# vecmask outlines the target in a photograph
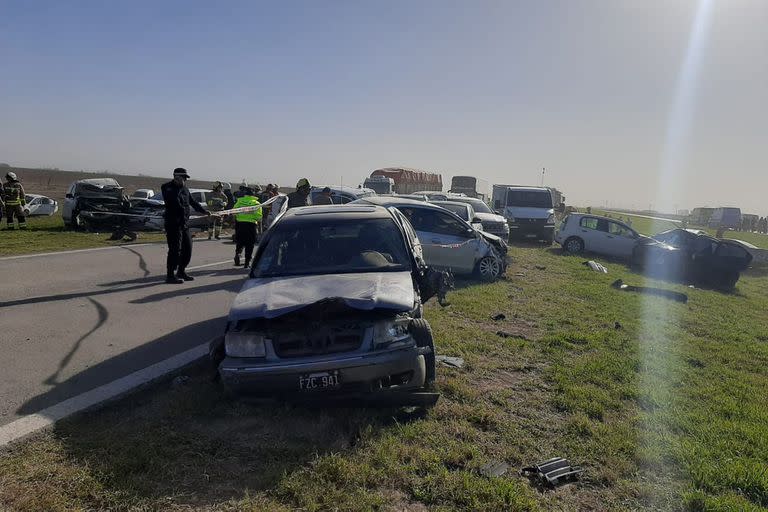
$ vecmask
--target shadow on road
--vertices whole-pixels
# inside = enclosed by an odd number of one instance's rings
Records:
[[[99,327],[100,323],[79,340],[59,365],[59,370],[45,382],[55,386],[46,392],[30,399],[21,405],[16,412],[21,415],[36,413],[57,403],[120,378],[208,341],[223,332],[226,319],[222,317],[193,324],[163,336],[90,367],[62,382],[55,382],[62,368],[64,368],[82,341]]]
[[[83,335],[75,342],[70,350],[60,362],[56,371],[43,382],[48,385],[57,385],[60,373],[69,363],[74,354],[77,352],[83,341],[98,330],[107,320],[109,316],[108,310],[100,303],[91,297],[86,297],[96,308],[98,315],[98,319],[96,325],[90,330]]]

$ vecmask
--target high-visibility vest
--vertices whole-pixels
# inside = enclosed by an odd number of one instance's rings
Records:
[[[235,216],[237,222],[247,222],[256,223],[262,219],[262,210],[259,209],[253,212],[236,214]],[[256,206],[260,204],[258,199],[254,196],[246,195],[238,198],[234,206],[235,210],[237,208]]]

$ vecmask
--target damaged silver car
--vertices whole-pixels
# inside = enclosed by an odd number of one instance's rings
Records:
[[[405,217],[395,209],[368,205],[310,207],[291,209],[277,219],[260,244],[248,279],[235,299],[230,311],[225,335],[211,343],[211,356],[216,363],[222,383],[233,392],[275,397],[302,395],[309,398],[359,396],[389,400],[399,404],[430,405],[438,396],[428,390],[435,377],[435,353],[430,325],[422,318],[422,304],[439,291],[442,274],[425,266],[418,239]]]

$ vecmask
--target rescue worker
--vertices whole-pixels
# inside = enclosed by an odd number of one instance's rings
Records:
[[[187,275],[185,270],[191,259],[192,241],[188,226],[188,221],[191,207],[200,213],[210,215],[191,195],[185,183],[189,176],[185,168],[176,168],[173,172],[173,180],[162,185],[161,190],[165,206],[165,229],[168,246],[166,283],[178,284],[195,279]]]
[[[19,229],[27,229],[24,207],[26,203],[24,190],[17,176],[13,171],[6,174],[6,182],[3,188],[3,200],[8,230],[15,230],[14,217],[18,219]]]
[[[261,208],[251,212],[235,214],[236,221],[235,225],[236,243],[236,247],[234,259],[234,264],[238,267],[241,263],[240,254],[245,248],[245,257],[244,266],[248,267],[250,263],[256,241],[257,233],[257,225],[263,216]],[[240,197],[233,208],[251,207],[256,206],[260,204],[255,191],[250,187],[246,187],[244,196]]]
[[[309,196],[311,187],[308,179],[302,178],[297,183],[295,191],[288,194],[288,201],[287,208],[289,209],[297,207],[308,206],[308,196]]]
[[[213,213],[221,211],[225,209],[227,205],[227,198],[223,191],[223,185],[218,180],[214,185],[213,189],[207,201],[208,209],[209,212]],[[218,240],[220,239],[222,220],[221,216],[217,215],[213,215],[209,224],[208,231],[208,240],[211,240],[214,236]]]
[[[313,205],[329,205],[333,204],[331,196],[331,189],[328,187],[324,187],[319,195],[318,194],[314,200],[313,198]]]

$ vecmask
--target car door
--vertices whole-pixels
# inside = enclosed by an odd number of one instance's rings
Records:
[[[606,220],[593,217],[582,217],[580,221],[577,234],[584,242],[584,250],[588,252],[593,252],[599,254],[605,254],[607,244],[606,239],[608,226]]]
[[[72,213],[75,204],[74,191],[77,183],[72,183],[69,187],[66,193],[64,201],[62,207],[62,217],[66,223],[71,221]]]
[[[477,236],[474,230],[455,215],[429,208],[409,207],[401,208],[413,226],[420,242],[426,263],[436,268],[449,269],[456,273],[471,273],[474,269],[478,243]]]
[[[627,259],[631,258],[638,237],[637,233],[626,225],[616,222],[608,221],[608,230],[606,234],[606,254],[619,258]]]

